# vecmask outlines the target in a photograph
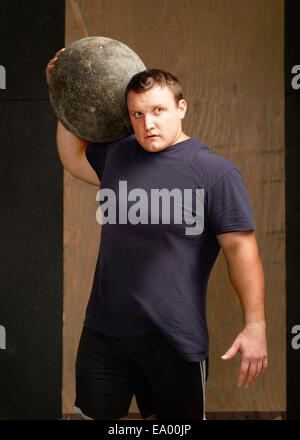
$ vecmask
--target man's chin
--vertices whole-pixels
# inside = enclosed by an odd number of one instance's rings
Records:
[[[165,149],[166,147],[155,145],[141,145],[143,149],[149,152],[157,152]]]
[[[157,137],[145,138],[138,140],[139,144],[146,150],[150,152],[154,152],[163,150],[164,149],[168,147],[164,145],[160,137],[158,135]]]

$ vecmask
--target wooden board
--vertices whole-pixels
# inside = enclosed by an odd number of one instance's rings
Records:
[[[246,390],[238,388],[236,383],[240,362],[239,354],[231,361],[224,362],[219,358],[230,346],[242,327],[242,315],[240,305],[228,279],[225,258],[220,254],[209,281],[207,309],[211,343],[209,380],[207,386],[206,411],[284,411],[286,406],[285,378],[285,285],[284,111],[283,44],[283,0],[132,0],[66,0],[66,45],[85,36],[101,35],[119,40],[131,47],[143,60],[147,67],[159,67],[170,71],[181,79],[188,104],[188,110],[184,125],[185,132],[203,141],[215,152],[234,161],[243,175],[252,205],[257,226],[256,234],[266,275],[269,364],[267,372]],[[100,227],[96,222],[96,188],[73,178],[65,171],[64,210],[64,294],[63,413],[73,412],[74,396],[74,362],[86,306],[89,296],[98,252]],[[130,411],[137,412],[136,403],[133,399]]]

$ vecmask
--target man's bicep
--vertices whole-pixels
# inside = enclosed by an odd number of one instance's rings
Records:
[[[251,247],[256,246],[256,242],[255,233],[253,229],[252,230],[242,231],[230,232],[222,234],[216,235],[217,240],[225,255],[241,246]]]

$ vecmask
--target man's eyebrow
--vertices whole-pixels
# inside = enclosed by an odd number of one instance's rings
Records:
[[[167,107],[163,104],[158,104],[160,103],[153,105],[151,108],[152,110],[158,107],[166,108],[164,107]],[[142,111],[141,110],[133,109],[129,111],[131,112],[129,113],[133,113],[137,112],[142,113]]]
[[[150,108],[154,109],[158,107],[167,107],[165,106],[167,105],[158,103],[156,104],[155,104]],[[135,111],[140,111],[138,110],[137,110]]]

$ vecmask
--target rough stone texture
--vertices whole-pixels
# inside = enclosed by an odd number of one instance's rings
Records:
[[[124,95],[127,84],[133,75],[146,69],[141,59],[126,45],[118,41],[104,37],[87,37],[73,43],[59,56],[52,73],[49,89],[49,96],[52,107],[57,118],[64,126],[68,130],[81,139],[91,142],[106,142],[116,140],[132,133],[132,128],[125,102]]]

